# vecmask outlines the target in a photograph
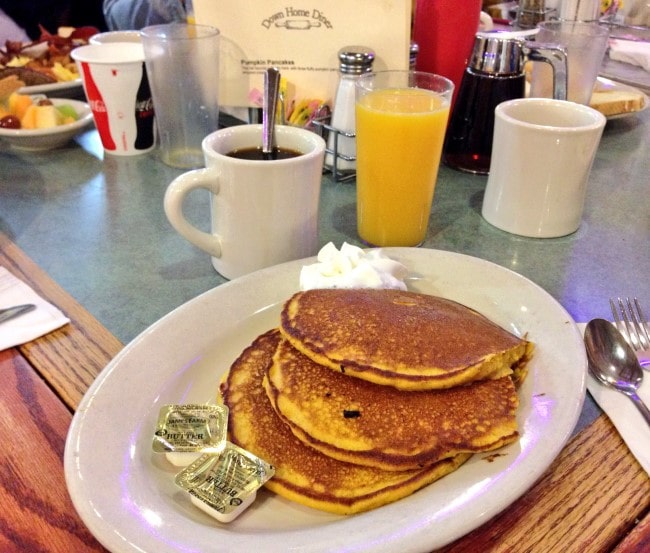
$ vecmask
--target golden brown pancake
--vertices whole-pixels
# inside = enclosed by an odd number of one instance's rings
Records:
[[[279,331],[274,330],[261,335],[236,360],[221,387],[221,397],[230,410],[229,425],[229,437],[232,442],[254,453],[276,467],[275,476],[265,484],[269,489],[286,498],[307,506],[337,514],[351,514],[375,508],[404,497],[456,469],[469,458],[468,454],[455,456],[420,470],[397,472],[390,472],[337,461],[307,446],[293,435],[288,426],[281,421],[273,409],[262,386],[262,381],[281,338]]]
[[[512,374],[512,366],[518,366],[522,375],[525,361],[532,351],[532,344],[511,334],[475,311],[453,301],[433,296],[394,290],[344,289],[320,289],[297,293],[285,303],[282,313],[280,330],[293,346],[317,363],[361,379],[406,390],[419,390],[447,388],[483,379],[496,379]]]
[[[395,471],[416,469],[458,454],[491,451],[516,440],[518,436],[516,414],[518,398],[512,379],[508,376],[493,380],[486,380],[448,389],[410,392],[376,384],[335,372],[312,361],[283,340],[279,345],[267,375],[265,388],[273,406],[299,439],[325,454],[343,461]]]

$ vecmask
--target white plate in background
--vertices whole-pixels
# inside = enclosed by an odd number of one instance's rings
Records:
[[[64,93],[69,94],[75,93],[75,97],[80,94],[83,95],[82,79],[79,78],[74,80],[70,81],[52,83],[40,85],[26,86],[21,88],[18,92],[22,94],[34,95],[37,94],[44,94],[49,95],[53,93],[58,94]]]
[[[648,109],[650,103],[650,99],[647,94],[635,87],[606,78],[602,76],[599,76],[594,87],[594,91],[604,91],[609,90],[630,91],[642,95],[644,99],[644,104],[641,109],[634,111],[630,111],[609,115],[606,116],[608,120],[623,118],[635,115]]]
[[[642,67],[610,59],[608,54],[606,54],[599,72],[601,76],[623,84],[635,87],[645,93],[650,93],[650,72],[644,70]]]

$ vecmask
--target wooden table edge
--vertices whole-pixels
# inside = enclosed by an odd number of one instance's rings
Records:
[[[568,476],[574,475],[588,452],[607,443],[607,454],[616,460],[616,465],[627,480],[618,484],[607,476],[615,473],[607,469],[597,470],[597,476],[608,485],[607,500],[626,498],[630,483],[636,483],[637,492],[645,490],[646,500],[638,505],[637,509],[621,519],[620,524],[612,523],[597,551],[632,552],[640,544],[647,544],[650,539],[650,521],[648,515],[650,504],[650,482],[605,415],[602,415],[570,440],[555,461],[540,480],[515,503],[474,531],[442,550],[449,551],[470,551],[480,543],[483,551],[505,551],[513,536],[518,538],[517,545],[528,551],[538,535],[545,536],[563,526],[562,510],[541,517],[531,503],[531,496],[539,502],[558,496],[558,481],[563,486],[560,490],[565,499],[570,498],[574,485]],[[97,375],[124,346],[117,339],[4,234],[0,233],[0,264],[29,284],[46,299],[59,307],[71,320],[71,324],[33,342],[21,346],[17,349],[50,385],[70,411],[74,412],[85,392]],[[83,366],[83,370],[75,374],[76,382],[71,381],[50,366],[53,356],[59,363],[69,361]],[[571,541],[564,544],[583,547],[587,544],[576,535]],[[513,519],[524,524],[513,526]]]

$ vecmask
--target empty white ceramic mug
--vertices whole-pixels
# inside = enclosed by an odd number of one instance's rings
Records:
[[[567,101],[537,98],[524,98],[504,102],[496,107],[491,164],[481,214],[491,224],[510,233],[530,237],[547,238],[564,236],[576,231],[580,226],[589,174],[606,121],[603,115],[590,107]]]
[[[298,151],[300,155],[286,159],[268,160],[248,160],[227,156],[234,150],[262,147],[262,125],[243,125],[226,128],[212,133],[203,140],[202,147],[206,168],[188,172],[176,178],[168,187],[164,201],[165,212],[172,226],[186,239],[212,256],[213,267],[224,277],[230,279],[276,264],[315,255],[318,249],[318,212],[325,143],[321,137],[302,128],[283,126],[276,126],[277,147]],[[190,192],[200,188],[210,190],[211,233],[199,230],[184,217],[182,209],[184,199]]]

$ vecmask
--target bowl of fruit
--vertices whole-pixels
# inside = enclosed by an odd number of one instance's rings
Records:
[[[8,143],[15,149],[34,151],[50,150],[64,146],[75,136],[93,123],[93,116],[88,104],[77,100],[67,99],[48,98],[42,95],[26,95],[13,91],[3,97],[0,93],[0,140]]]

